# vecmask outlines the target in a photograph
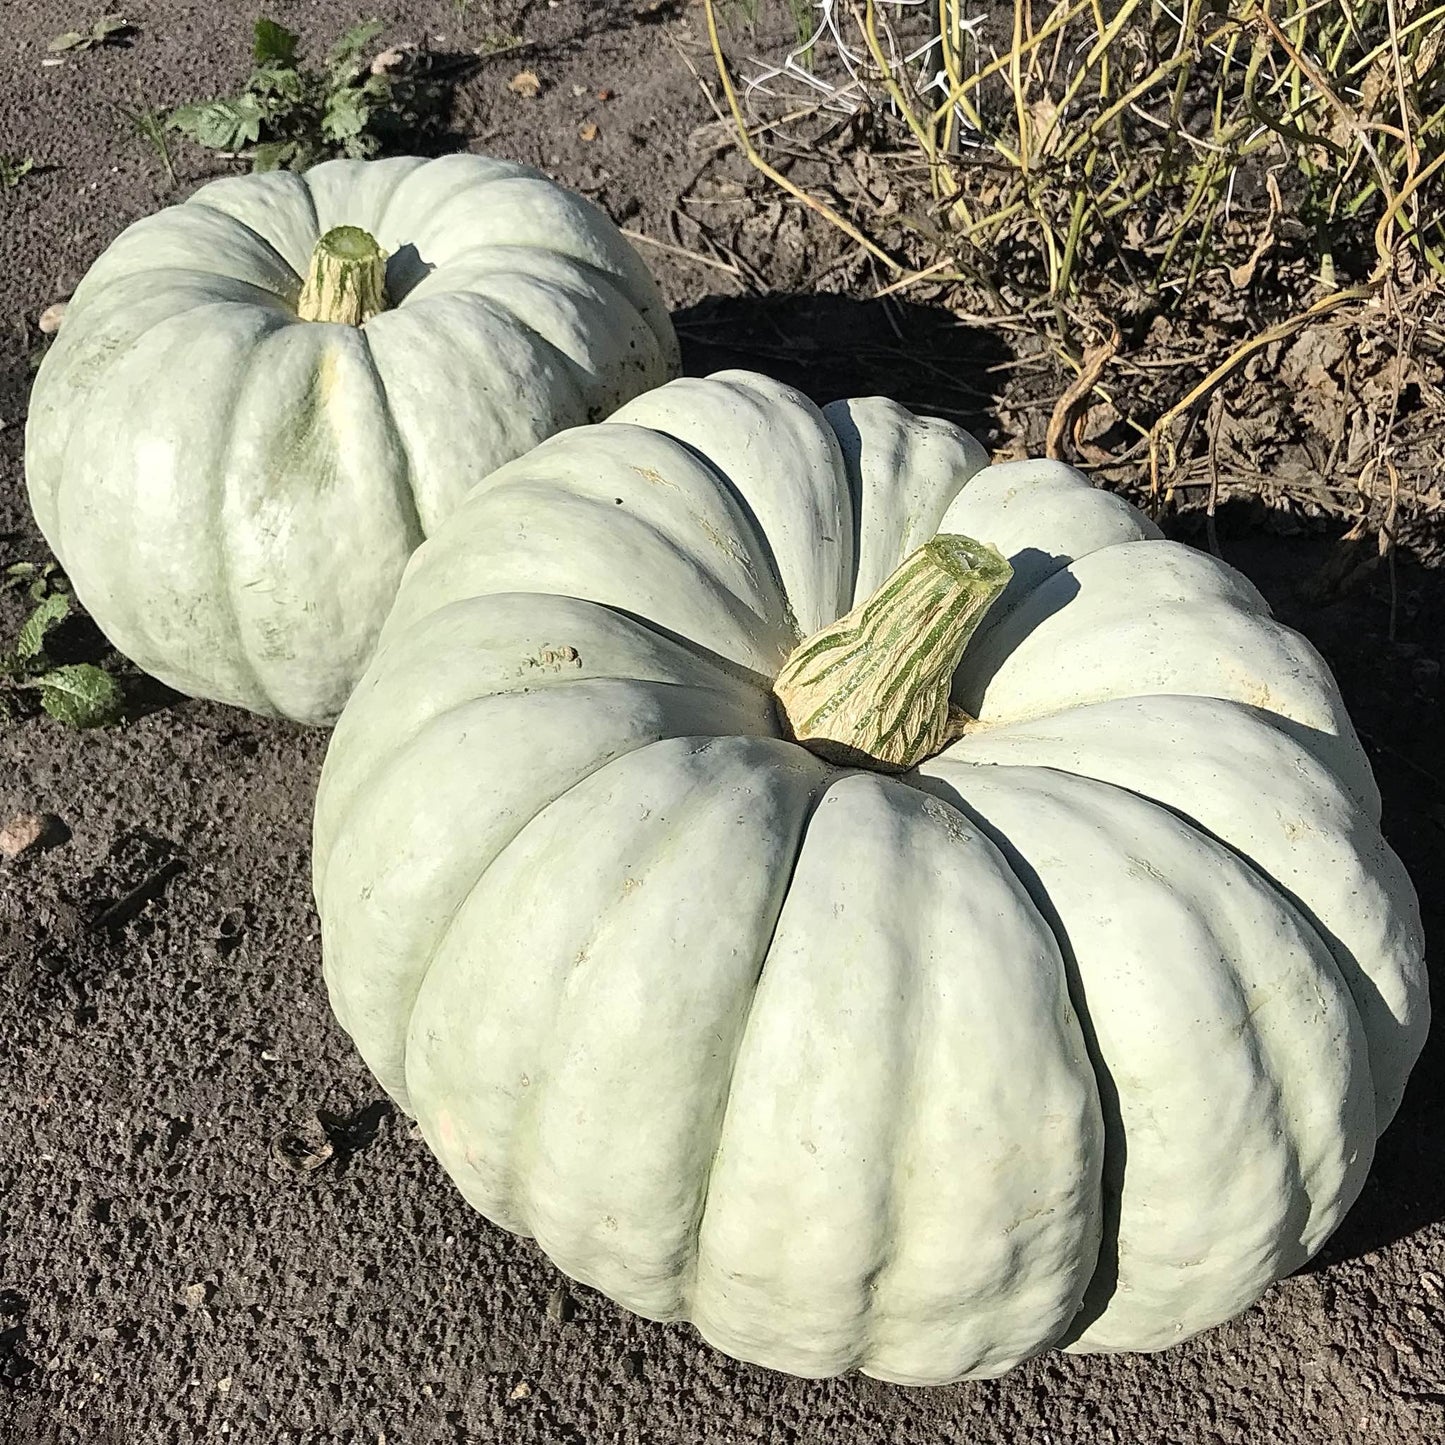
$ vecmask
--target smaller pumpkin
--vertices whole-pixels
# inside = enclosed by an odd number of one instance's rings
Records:
[[[34,387],[26,435],[26,474],[34,516],[85,605],[118,650],[177,690],[311,723],[333,719],[368,661],[408,557],[476,481],[557,431],[600,419],[677,372],[678,351],[665,306],[643,263],[600,210],[525,166],[479,156],[328,162],[303,175],[277,173],[221,180],[125,231],[82,279]]]

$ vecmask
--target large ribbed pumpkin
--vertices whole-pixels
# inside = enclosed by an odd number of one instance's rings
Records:
[[[602,424],[558,437],[489,476],[413,559],[375,660],[333,735],[317,802],[315,876],[331,1001],[366,1060],[479,1211],[537,1242],[563,1270],[646,1316],[690,1321],[734,1356],[811,1376],[854,1369],[912,1384],[995,1374],[1053,1345],[1083,1351],[1160,1349],[1233,1315],[1316,1251],[1355,1199],[1422,1043],[1428,1012],[1417,901],[1378,828],[1379,794],[1327,666],[1236,571],[1159,533],[1140,513],[1052,461],[991,465],[969,435],[876,398],[818,407],[764,377],[734,373],[666,385]]]
[[[181,691],[315,723],[333,719],[369,659],[407,558],[477,480],[560,429],[594,421],[677,372],[677,347],[665,307],[644,266],[612,223],[594,206],[522,165],[472,155],[324,163],[303,176],[276,173],[221,180],[125,231],[84,276],[36,380],[27,429],[27,476],[34,515],[81,599],[113,643],[139,665]]]

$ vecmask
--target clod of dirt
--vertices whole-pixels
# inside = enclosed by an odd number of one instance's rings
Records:
[[[0,855],[7,859],[12,859],[64,843],[70,836],[69,830],[59,817],[47,813],[26,813],[17,815],[0,829]]]
[[[536,98],[540,93],[543,87],[541,81],[535,72],[529,69],[525,69],[515,74],[508,82],[508,89],[515,94],[525,98]]]
[[[579,128],[579,138],[584,142],[590,143],[596,140],[599,134],[599,126],[595,123],[586,123]]]
[[[312,1173],[327,1164],[335,1153],[335,1146],[321,1120],[314,1115],[293,1128],[288,1126],[271,1139],[271,1152],[273,1159],[285,1169],[302,1174]]]
[[[385,75],[403,68],[414,58],[417,47],[412,44],[403,44],[388,49],[379,53],[371,62],[370,73],[374,76]]]
[[[510,1394],[511,1400],[523,1400],[529,1398],[532,1392],[531,1386],[527,1381],[523,1380],[518,1383],[513,1389]]]
[[[55,335],[61,329],[69,304],[66,300],[53,303],[42,312],[38,319],[38,328],[44,335]]]
[[[205,1304],[208,1296],[208,1287],[203,1281],[187,1285],[180,1293],[181,1300],[187,1309],[193,1310],[199,1308]]]

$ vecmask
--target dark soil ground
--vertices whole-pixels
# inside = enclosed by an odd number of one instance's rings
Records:
[[[649,1325],[564,1282],[534,1248],[469,1212],[403,1118],[388,1107],[326,1009],[308,874],[309,809],[326,736],[142,689],[126,726],[75,734],[42,716],[0,729],[0,822],[29,809],[58,814],[69,840],[0,869],[0,1443],[138,1445],[206,1440],[342,1442],[942,1442],[1317,1445],[1338,1441],[1439,1442],[1445,1434],[1445,1044],[1437,1030],[1361,1200],[1322,1258],[1233,1323],[1157,1357],[1043,1357],[1001,1381],[913,1392],[862,1379],[802,1382],[729,1362],[684,1328]],[[439,51],[478,45],[486,30],[519,30],[533,45],[485,60],[460,93],[455,121],[463,143],[534,163],[595,196],[625,226],[711,256],[713,265],[645,247],[677,315],[690,371],[747,363],[782,373],[820,397],[878,390],[968,420],[996,447],[1015,441],[1028,401],[997,402],[1004,348],[933,309],[861,302],[873,289],[795,209],[759,192],[752,219],[717,231],[715,249],[696,222],[750,185],[686,63],[703,64],[700,11],[685,4],[542,2],[514,16],[432,1],[379,7],[394,39],[430,37]],[[38,312],[69,289],[123,224],[173,199],[162,168],[115,109],[210,96],[244,75],[252,0],[136,0],[133,42],[42,67],[46,41],[102,9],[68,0],[5,0],[0,25],[0,151],[34,156],[38,167],[0,201],[0,562],[46,557],[23,500],[21,440]],[[1385,791],[1387,832],[1420,886],[1435,960],[1445,952],[1445,788],[1441,761],[1445,578],[1427,544],[1319,604],[1317,583],[1343,526],[1306,527],[1236,503],[1218,517],[1219,545],[1334,664]],[[270,12],[323,43],[360,16],[351,0],[287,0]],[[181,192],[225,165],[178,147]],[[63,646],[101,657],[99,638],[73,623]],[[506,88],[524,65],[544,82],[534,100]],[[13,593],[0,604],[7,639],[23,614]],[[826,273],[833,296],[800,300]]]

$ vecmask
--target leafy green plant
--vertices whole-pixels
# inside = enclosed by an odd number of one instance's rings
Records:
[[[4,590],[23,589],[33,607],[10,646],[0,656],[0,721],[15,717],[18,693],[35,692],[42,710],[68,726],[79,729],[102,726],[120,719],[125,697],[117,680],[97,665],[86,663],[56,664],[47,652],[47,645],[55,629],[74,613],[73,599],[55,565],[20,562],[7,567],[0,585]]]
[[[123,15],[111,13],[101,16],[86,30],[72,30],[56,36],[49,41],[46,49],[52,53],[81,52],[101,47],[121,39],[137,27]]]
[[[300,170],[332,157],[371,158],[404,138],[414,150],[417,139],[438,128],[446,109],[446,87],[411,63],[406,51],[390,51],[371,60],[371,47],[384,26],[378,21],[365,22],[345,32],[330,49],[320,70],[309,67],[300,56],[301,37],[264,16],[255,23],[253,49],[254,68],[240,95],[182,106],[170,112],[166,125],[210,149],[247,156],[256,172],[285,168]]]
[[[0,189],[12,189],[18,186],[23,179],[35,169],[35,162],[32,156],[20,156],[8,153],[0,153]]]

